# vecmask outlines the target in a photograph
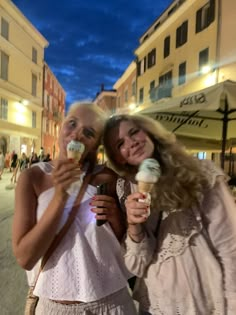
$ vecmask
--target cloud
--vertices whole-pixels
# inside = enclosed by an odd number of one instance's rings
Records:
[[[13,2],[50,43],[49,47],[45,51],[45,60],[67,93],[67,104],[79,99],[93,99],[100,88],[101,84],[105,84],[105,89],[111,89],[114,84],[126,69],[126,68],[135,57],[133,53],[138,46],[138,39],[173,0],[165,0],[161,1],[151,0],[137,0],[133,1],[119,0],[109,1],[111,0],[72,0],[68,1],[62,0],[58,1],[54,0],[28,1],[30,0],[15,0]]]

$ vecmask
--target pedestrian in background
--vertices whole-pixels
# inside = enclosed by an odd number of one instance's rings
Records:
[[[40,297],[36,310],[36,315],[57,314],[126,315],[136,314],[134,303],[127,289],[127,280],[130,275],[124,264],[119,241],[123,238],[125,223],[117,201],[116,188],[116,174],[105,166],[96,164],[97,149],[100,143],[105,119],[104,113],[94,104],[76,103],[70,109],[62,127],[59,138],[60,155],[58,159],[47,162],[40,162],[21,173],[16,187],[15,208],[13,223],[13,251],[20,266],[27,270],[29,285],[34,286],[34,294]],[[79,207],[76,203],[76,195],[67,193],[72,183],[82,178],[88,179],[90,175],[90,181],[80,203],[80,207],[73,222],[66,234],[51,254],[44,268],[37,277],[40,263],[56,236],[64,226],[73,205]],[[79,141],[84,145],[85,149],[80,160],[80,165],[67,157],[67,144],[72,140]],[[97,191],[96,186],[104,182],[108,183],[109,195],[96,195]],[[105,224],[97,226],[96,219],[107,220]]]
[[[3,178],[1,177],[3,173],[5,165],[5,159],[2,151],[0,151],[0,180]]]
[[[127,235],[124,242],[124,256],[127,267],[137,278],[134,290],[134,298],[140,303],[142,314],[160,315],[193,314],[203,315],[210,314],[231,315],[236,314],[236,206],[222,170],[216,168],[212,161],[201,161],[189,155],[177,141],[175,135],[164,129],[160,123],[148,117],[135,115],[117,115],[109,119],[104,131],[104,145],[107,156],[112,167],[127,180],[129,178],[132,192],[126,199],[127,220],[128,224]],[[135,178],[139,165],[149,157],[159,162],[161,175],[152,192],[152,201],[151,206],[143,201],[145,196],[137,190],[137,184]],[[125,194],[124,181],[118,187],[120,198]],[[149,205],[152,215],[148,216]]]

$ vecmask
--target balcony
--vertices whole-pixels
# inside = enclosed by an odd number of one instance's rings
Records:
[[[172,86],[157,86],[150,90],[150,98],[152,102],[155,102],[163,98],[172,97]]]

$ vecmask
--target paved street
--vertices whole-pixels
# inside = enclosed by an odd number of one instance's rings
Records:
[[[14,256],[13,258],[11,243],[11,233],[13,212],[14,202],[14,189],[6,190],[5,187],[10,184],[10,178],[12,174],[7,172],[2,175],[2,180],[0,180],[0,315],[23,315],[24,311],[24,306],[27,287],[25,273],[16,263]]]

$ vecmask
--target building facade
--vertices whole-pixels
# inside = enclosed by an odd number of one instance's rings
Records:
[[[232,31],[236,26],[234,15],[236,11],[236,2],[233,0],[194,0],[175,0],[143,35],[139,40],[140,44],[135,53],[137,60],[137,92],[138,104],[147,104],[165,98],[174,97],[187,94],[207,87],[226,80],[236,80],[236,34]]]
[[[39,150],[41,146],[42,102],[43,70],[44,50],[48,45],[47,41],[17,8],[10,0],[0,0],[0,63],[0,146],[4,153],[14,151],[18,153],[25,152],[28,156],[32,151]]]
[[[62,122],[64,118],[65,112],[65,101],[66,93],[49,67],[46,63],[44,63],[43,78],[43,102],[42,125],[42,145],[45,154],[50,154],[50,157],[53,158],[57,157],[59,152],[58,142],[59,130],[60,132]]]
[[[116,82],[113,87],[116,91],[117,92],[116,109],[116,113],[126,113],[135,108],[136,104],[136,62],[132,61],[128,67],[122,75]]]
[[[116,111],[116,97],[117,95],[115,90],[106,90],[105,91],[104,86],[102,83],[100,92],[98,92],[93,102],[99,106],[103,111],[107,113],[107,115],[111,115],[115,113]]]

